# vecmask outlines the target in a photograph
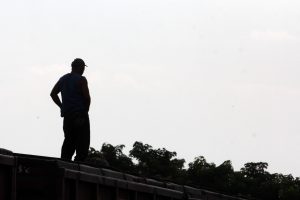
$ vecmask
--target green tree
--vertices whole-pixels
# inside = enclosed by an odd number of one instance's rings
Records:
[[[123,151],[125,145],[118,145],[114,146],[110,144],[104,143],[102,146],[101,151],[98,151],[91,147],[89,151],[88,162],[94,164],[103,165],[103,163],[106,163],[111,167],[124,171],[129,172],[133,172],[134,170],[134,165],[131,158],[124,154]]]
[[[101,167],[109,164],[112,167],[126,172],[138,174],[142,176],[164,179],[182,184],[192,185],[197,187],[204,188],[232,195],[238,195],[243,196],[249,199],[253,198],[267,200],[300,200],[300,179],[292,176],[293,175],[272,174],[267,171],[268,163],[264,162],[252,162],[246,163],[240,171],[234,171],[231,161],[227,160],[217,167],[214,163],[208,163],[203,156],[196,157],[193,162],[188,163],[188,169],[184,169],[185,160],[176,158],[177,154],[164,148],[153,149],[152,145],[144,144],[141,142],[135,142],[128,156],[123,153],[124,145],[113,145],[104,143],[99,151],[91,147],[89,152],[88,163]],[[137,160],[136,164],[133,163],[132,158]]]
[[[112,167],[123,170],[123,171],[132,172],[134,167],[134,165],[131,158],[124,154],[123,151],[125,145],[120,145],[112,146],[114,145],[104,143],[102,146],[101,151],[104,157]]]
[[[214,178],[215,180],[214,174],[216,167],[217,166],[213,163],[208,163],[204,157],[202,156],[198,156],[200,157],[196,157],[193,162],[189,163],[189,167],[187,171],[189,180],[190,180],[193,185],[212,188],[214,187]]]
[[[137,165],[137,169],[140,174],[145,176],[149,176],[158,178],[171,179],[176,180],[181,176],[183,172],[183,168],[185,160],[176,158],[177,154],[176,152],[170,152],[164,148],[160,149],[153,149],[150,145],[139,142],[135,142],[133,146],[132,150],[130,150],[130,156],[134,158],[138,161]]]
[[[214,183],[217,190],[220,191],[224,192],[229,193],[233,183],[232,178],[233,180],[234,170],[232,164],[230,160],[227,160],[220,165],[215,168],[214,171]]]
[[[245,167],[241,169],[241,172],[245,175],[243,176],[254,178],[260,177],[268,173],[266,170],[268,167],[268,163],[262,162],[249,162],[251,163],[247,163],[243,166]]]
[[[87,160],[86,161],[87,163],[96,167],[110,166],[109,165],[109,164],[107,160],[106,160],[101,152],[92,147],[90,147],[88,154]]]
[[[259,198],[266,200],[274,200],[278,199],[278,186],[274,180],[274,178],[270,173],[266,171],[268,167],[268,163],[262,162],[249,162],[251,163],[246,163],[242,169],[241,168],[241,172],[243,176],[243,180],[242,180],[246,185],[247,187],[245,192],[250,195],[254,197]]]
[[[277,174],[277,182],[279,185],[279,193],[278,195],[280,200],[299,200],[300,198],[300,183],[299,178],[296,178],[296,179],[291,175],[287,175]]]

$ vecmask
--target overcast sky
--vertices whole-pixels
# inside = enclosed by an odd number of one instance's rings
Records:
[[[2,95],[0,102],[0,147],[21,153],[59,157],[63,139],[62,122],[59,110],[49,97],[52,87],[61,76],[70,71],[70,64],[75,57],[83,58],[88,66],[85,75],[88,79],[92,101],[90,113],[91,123],[91,146],[100,149],[103,142],[126,145],[127,152],[136,140],[151,145],[155,148],[166,148],[171,151],[176,151],[179,158],[185,158],[187,163],[193,161],[194,157],[202,155],[210,162],[220,164],[226,160],[231,160],[236,171],[246,163],[263,161],[269,163],[269,171],[300,176],[300,78],[300,0],[98,0],[93,1],[65,0],[12,0],[1,1],[0,14],[1,35],[0,40],[1,47],[0,88]]]

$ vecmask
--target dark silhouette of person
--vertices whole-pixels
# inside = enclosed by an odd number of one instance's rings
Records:
[[[91,99],[90,97],[87,79],[82,75],[84,72],[86,66],[84,61],[79,58],[75,58],[71,65],[72,69],[71,73],[66,74],[60,78],[53,88],[50,95],[55,104],[60,108],[61,112],[61,117],[64,117],[63,124],[64,136],[64,140],[61,151],[61,158],[67,160],[71,160],[73,155],[76,151],[75,161],[83,161],[87,158],[90,142],[90,128],[89,115],[88,115]],[[61,94],[62,102],[58,95],[60,92]]]

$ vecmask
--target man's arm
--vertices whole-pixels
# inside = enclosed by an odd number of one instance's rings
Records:
[[[55,104],[60,108],[62,107],[62,104],[60,99],[59,98],[58,94],[60,91],[58,81],[53,88],[50,94],[51,97]]]
[[[86,78],[83,77],[80,82],[80,86],[82,91],[83,97],[84,97],[87,108],[87,111],[89,111],[89,107],[90,107],[91,100],[89,92],[88,83],[86,79]]]

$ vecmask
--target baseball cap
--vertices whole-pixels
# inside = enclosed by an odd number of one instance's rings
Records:
[[[75,58],[72,63],[71,66],[73,67],[80,66],[84,66],[88,67],[83,60],[84,59],[79,58]]]

